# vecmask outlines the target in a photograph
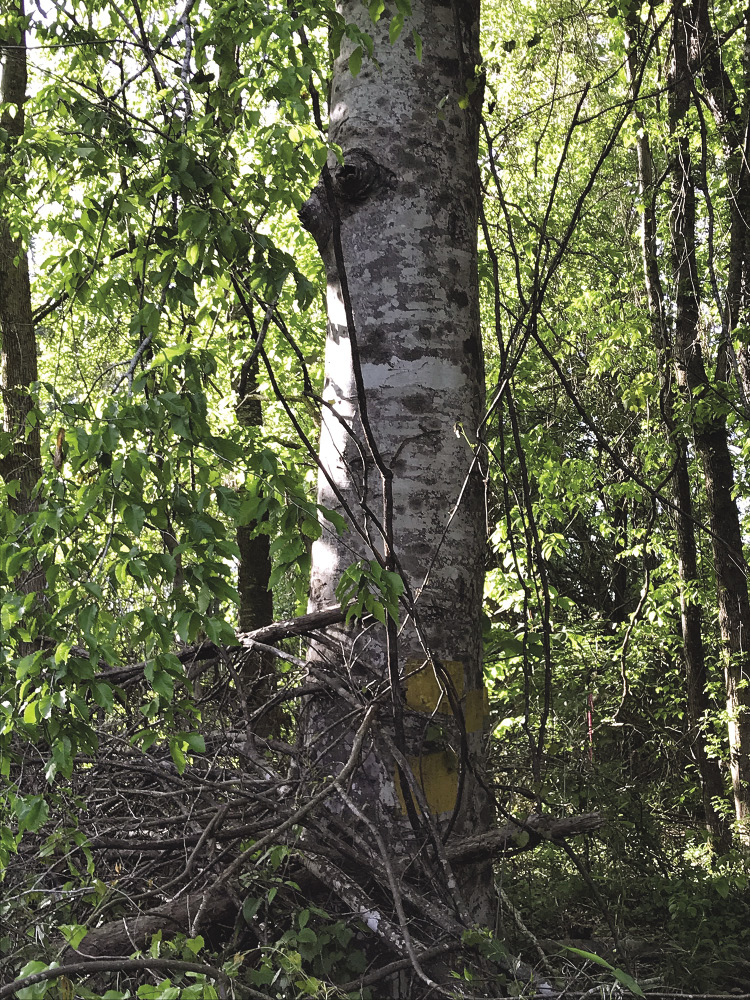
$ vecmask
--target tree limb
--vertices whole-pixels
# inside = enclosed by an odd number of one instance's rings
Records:
[[[69,975],[90,975],[97,972],[125,972],[158,969],[166,971],[188,971],[200,973],[210,976],[226,987],[231,986],[231,981],[226,973],[222,970],[209,965],[161,958],[126,959],[117,958],[85,960],[44,970],[17,980],[5,986],[0,986],[0,999],[13,996],[20,990],[42,982]],[[250,990],[249,995],[267,1000],[264,994]],[[250,988],[242,986],[246,991]]]
[[[577,816],[557,818],[544,814],[531,814],[526,820],[513,822],[501,828],[491,830],[485,833],[446,845],[446,851],[449,861],[467,863],[492,855],[510,851],[518,852],[531,849],[543,841],[557,841],[599,829],[604,824],[604,819],[597,811]]]

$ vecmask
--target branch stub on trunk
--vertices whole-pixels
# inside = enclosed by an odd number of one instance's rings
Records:
[[[345,153],[343,164],[338,162],[331,172],[331,178],[340,213],[343,217],[351,213],[360,205],[384,191],[391,190],[396,186],[397,178],[395,173],[377,162],[370,152],[362,148],[354,148]],[[322,178],[298,213],[304,228],[311,233],[321,251],[329,242],[333,222],[324,184]]]

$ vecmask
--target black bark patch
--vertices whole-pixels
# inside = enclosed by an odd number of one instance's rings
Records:
[[[324,184],[320,180],[299,211],[298,216],[303,227],[313,236],[321,254],[330,239],[332,228],[332,218],[326,200]]]
[[[431,400],[425,398],[424,393],[414,394],[415,395],[405,394],[399,399],[404,410],[410,413],[420,415],[424,414],[431,404]]]
[[[338,198],[348,203],[360,203],[384,190],[395,187],[396,175],[378,162],[366,149],[354,148],[344,153],[344,163],[337,166],[333,172],[334,189]]]
[[[478,363],[480,358],[478,345],[475,338],[470,337],[463,340],[463,348],[464,352],[473,362]]]
[[[354,148],[346,152],[344,163],[336,166],[330,173],[335,196],[343,215],[349,216],[355,206],[385,191],[395,188],[397,181],[395,173],[379,163],[368,151],[360,148]],[[315,239],[321,255],[329,242],[333,225],[333,220],[324,183],[321,178],[299,211],[298,216],[303,226]]]

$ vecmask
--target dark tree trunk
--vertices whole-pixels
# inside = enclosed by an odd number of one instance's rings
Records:
[[[690,54],[695,35],[688,11],[679,2],[675,5],[674,54],[670,98],[670,121],[675,151],[672,184],[673,205],[670,217],[673,249],[673,276],[675,291],[674,361],[676,377],[689,417],[696,450],[703,466],[710,523],[720,627],[723,645],[732,780],[736,814],[743,840],[747,840],[750,811],[750,605],[737,504],[733,496],[734,472],[725,419],[720,413],[720,401],[714,397],[704,363],[698,330],[701,287],[695,255],[696,199],[687,118],[692,98]]]
[[[707,678],[703,637],[703,615],[697,591],[700,584],[698,569],[693,507],[689,470],[687,444],[674,419],[673,351],[668,332],[663,289],[659,267],[652,156],[643,116],[637,112],[641,127],[637,143],[639,187],[644,204],[641,231],[641,246],[645,286],[654,345],[661,367],[663,416],[669,432],[674,452],[673,495],[676,507],[674,521],[677,545],[683,651],[685,665],[689,734],[692,753],[700,777],[704,814],[707,828],[722,851],[728,849],[732,839],[726,823],[715,803],[725,797],[724,784],[717,760],[707,757],[704,720],[710,705],[707,689]],[[628,66],[633,77],[635,50],[630,47]],[[633,25],[633,35],[639,26]]]
[[[26,421],[33,407],[28,387],[38,379],[36,341],[33,321],[27,256],[19,240],[13,238],[8,220],[0,213],[0,331],[2,335],[2,388],[4,430],[13,437],[10,448],[3,456],[2,473],[7,482],[17,481],[20,488],[10,502],[15,512],[24,513],[35,507],[32,492],[41,475],[39,429]],[[0,123],[8,135],[6,150],[0,162],[0,192],[13,182],[9,161],[14,141],[23,136],[27,78],[25,46],[11,36],[5,48],[0,37],[0,47],[3,57],[0,100],[11,107],[4,112]],[[23,17],[23,1],[17,0],[18,24]]]
[[[253,522],[237,527],[237,543],[239,551],[238,578],[238,594],[239,598],[238,627],[241,633],[251,632],[273,622],[273,595],[269,585],[272,568],[270,552],[270,537],[263,533],[257,534],[258,522]],[[269,654],[254,648],[251,653],[242,657],[240,675],[244,695],[251,710],[258,708],[272,695],[275,682],[274,661]],[[249,371],[243,366],[236,385],[237,404],[235,412],[238,424],[248,427],[260,427],[263,421],[262,406],[257,393],[257,365],[251,365]],[[279,715],[278,709],[265,714],[256,726],[257,735],[266,736],[278,729]]]
[[[674,519],[677,538],[682,634],[686,669],[688,717],[692,751],[701,780],[703,806],[707,827],[722,850],[728,849],[731,839],[727,825],[714,803],[725,798],[724,784],[717,760],[707,756],[703,725],[710,703],[707,691],[707,676],[704,651],[702,610],[696,593],[699,583],[691,492],[688,468],[686,443],[679,436],[673,440],[676,450],[674,474],[674,498],[679,509]]]
[[[273,622],[273,596],[268,584],[271,573],[270,540],[267,534],[256,534],[257,524],[253,523],[237,527],[237,541],[240,552],[240,561],[238,569],[239,615],[239,632],[249,632]],[[257,390],[257,367],[238,387],[237,420],[240,425],[248,427],[261,427],[263,420],[261,403],[255,394]]]
[[[29,388],[38,380],[36,335],[32,317],[31,296],[27,255],[21,241],[13,236],[9,222],[0,209],[0,328],[1,350],[0,384],[3,406],[3,429],[11,438],[0,458],[0,472],[7,483],[18,483],[8,500],[11,510],[20,515],[31,513],[39,507],[34,490],[41,476],[41,454],[39,426],[32,417],[33,403]],[[0,85],[0,102],[6,105],[0,124],[7,134],[6,147],[0,154],[0,204],[5,190],[14,183],[11,161],[13,146],[23,136],[27,78],[23,0],[18,0],[7,16],[9,22],[15,20],[22,38],[9,32],[7,40],[0,36],[0,52],[2,56],[2,81]],[[24,593],[40,592],[45,584],[40,565],[35,564],[16,581],[17,588]]]

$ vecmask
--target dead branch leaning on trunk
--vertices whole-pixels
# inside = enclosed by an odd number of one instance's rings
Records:
[[[299,637],[344,621],[346,610],[335,606],[287,620],[278,621],[246,633],[237,633],[240,645],[223,647],[225,653],[236,653],[246,649],[250,649],[259,644],[267,645],[288,638]],[[93,677],[94,681],[122,685],[141,676],[147,665],[147,661],[116,667],[108,667],[100,661],[99,666],[105,668]],[[199,644],[179,651],[176,657],[184,664],[217,658],[222,648],[207,640]],[[74,655],[88,658],[88,652],[82,648],[74,647],[71,651]],[[51,640],[44,640],[47,645],[52,645]]]
[[[559,841],[574,836],[595,831],[603,825],[604,819],[597,811],[576,816],[558,818],[543,814],[532,814],[523,821],[514,821],[502,828],[492,830],[479,835],[446,845],[446,852],[450,862],[467,863],[478,857],[503,853],[510,851],[517,852],[531,849],[544,841]]]

